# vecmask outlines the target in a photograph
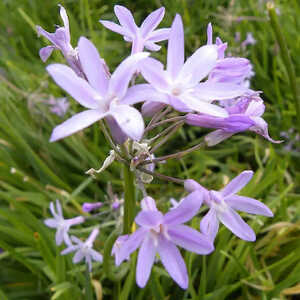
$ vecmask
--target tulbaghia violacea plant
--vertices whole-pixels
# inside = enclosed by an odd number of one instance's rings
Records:
[[[207,255],[214,250],[213,244],[221,222],[238,237],[247,241],[255,241],[255,233],[236,212],[236,210],[270,217],[274,215],[266,205],[252,198],[236,195],[248,182],[253,175],[253,171],[244,171],[219,192],[205,188],[192,179],[185,180],[156,172],[155,165],[171,159],[180,158],[207,145],[212,146],[236,133],[248,130],[256,132],[272,142],[276,142],[269,137],[267,124],[262,118],[265,108],[263,101],[259,94],[249,88],[249,78],[253,75],[250,61],[244,58],[224,56],[227,44],[218,37],[213,41],[211,23],[207,29],[207,44],[202,46],[185,60],[184,53],[184,31],[181,16],[176,15],[170,29],[156,29],[164,15],[164,8],[157,9],[146,18],[139,28],[129,10],[121,6],[115,6],[115,13],[121,25],[108,21],[100,21],[104,26],[124,36],[125,41],[132,43],[132,53],[119,64],[112,74],[107,71],[106,64],[91,41],[81,36],[76,51],[71,47],[68,20],[65,10],[61,6],[61,13],[64,23],[55,33],[49,34],[39,27],[38,31],[49,39],[54,45],[40,51],[42,59],[46,60],[54,48],[61,50],[69,65],[52,64],[47,67],[48,72],[56,83],[86,109],[54,128],[50,140],[52,142],[65,138],[97,122],[111,148],[108,156],[99,169],[90,168],[86,173],[96,178],[113,163],[118,162],[123,165],[122,178],[124,192],[119,195],[114,194],[110,188],[108,193],[113,202],[108,205],[104,201],[84,202],[82,212],[86,215],[64,220],[61,207],[57,200],[57,213],[52,202],[49,207],[54,218],[45,220],[45,225],[57,229],[56,241],[59,246],[64,241],[67,247],[61,254],[75,252],[73,263],[86,259],[88,273],[92,271],[92,261],[104,262],[103,269],[108,278],[112,278],[110,255],[114,255],[120,281],[129,269],[135,267],[135,252],[138,248],[136,271],[136,282],[142,289],[150,279],[153,263],[161,264],[180,287],[186,290],[189,280],[186,265],[177,246],[200,255]],[[188,149],[158,157],[156,151],[172,137],[184,124],[217,130],[204,136],[202,142]],[[113,224],[117,227],[106,240],[104,246],[104,257],[92,247],[99,230],[95,228],[85,242],[75,236],[69,237],[70,226],[97,220]],[[158,203],[147,194],[147,185],[155,178],[183,185],[188,193],[177,201],[165,202],[163,196]],[[143,50],[157,51],[161,48],[154,43],[168,39],[167,65],[165,70],[162,63]],[[182,224],[202,215],[199,207],[203,204],[210,208],[200,222],[200,231],[188,225]],[[154,135],[152,129],[167,125],[167,127]],[[144,120],[143,116],[152,116],[150,121]],[[69,62],[71,58],[76,60],[75,65]],[[134,106],[141,102],[143,106]]]
[[[132,54],[143,51],[144,47],[151,51],[157,51],[162,47],[155,43],[168,39],[169,33],[169,28],[164,28],[155,30],[156,28],[162,20],[164,16],[165,11],[164,7],[159,8],[150,14],[143,22],[140,27],[137,26],[131,13],[126,7],[118,5],[117,4],[114,8],[115,13],[119,21],[120,25],[110,21],[100,20],[101,24],[107,28],[119,34],[123,35],[125,41],[132,43]]]
[[[237,236],[242,239],[248,241],[255,241],[256,237],[254,232],[243,220],[236,212],[235,210],[263,216],[271,217],[274,215],[267,206],[257,200],[247,197],[236,195],[251,179],[253,175],[253,171],[244,171],[230,182],[221,191],[207,190],[195,181],[190,179],[185,182],[185,189],[193,194],[198,193],[204,197],[203,202],[209,207],[209,211],[203,218],[200,224],[200,228],[203,233],[205,233],[213,242],[219,229],[219,222],[223,223],[223,224]]]
[[[119,251],[116,255],[116,264],[118,265],[138,248],[140,248],[137,260],[136,280],[138,285],[142,288],[145,286],[149,278],[156,254],[157,252],[163,265],[173,279],[185,290],[188,286],[188,277],[185,263],[176,245],[198,254],[208,254],[214,250],[213,246],[207,236],[202,234],[190,227],[182,224],[188,221],[196,215],[202,203],[203,195],[197,192],[189,194],[180,205],[164,215],[157,210],[155,202],[153,198],[149,197],[144,198],[141,203],[142,211],[136,216],[135,221],[140,227],[126,239],[121,246]]]

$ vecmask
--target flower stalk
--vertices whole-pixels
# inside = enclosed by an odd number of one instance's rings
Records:
[[[135,186],[134,181],[135,177],[134,173],[130,170],[130,166],[123,164],[124,192],[124,206],[123,227],[123,234],[127,234],[131,233],[131,229],[135,216],[136,209],[135,192]]]

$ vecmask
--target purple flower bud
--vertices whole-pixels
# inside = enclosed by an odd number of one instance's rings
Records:
[[[82,210],[85,212],[89,212],[96,209],[101,208],[99,207],[103,206],[103,203],[99,202],[93,203],[89,203],[85,202],[82,206]]]

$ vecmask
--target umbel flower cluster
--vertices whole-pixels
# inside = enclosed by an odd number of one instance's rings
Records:
[[[122,35],[125,41],[132,44],[131,53],[112,73],[92,42],[85,37],[81,37],[75,49],[71,44],[68,16],[64,8],[60,5],[60,13],[64,26],[58,27],[54,33],[49,33],[37,25],[37,32],[50,41],[51,45],[40,49],[40,57],[45,62],[54,50],[60,50],[69,65],[52,64],[47,67],[47,71],[56,83],[86,109],[54,128],[50,140],[52,142],[65,138],[97,122],[112,149],[99,170],[90,169],[86,172],[92,176],[101,172],[115,161],[123,163],[124,199],[115,198],[111,206],[120,218],[117,230],[122,227],[123,235],[119,234],[110,250],[117,266],[132,258],[131,254],[138,249],[136,272],[136,282],[141,288],[147,284],[154,262],[161,263],[176,283],[185,290],[188,286],[187,268],[178,247],[204,256],[214,251],[214,241],[218,232],[220,222],[242,240],[255,241],[255,233],[244,221],[236,211],[272,217],[272,211],[260,201],[237,194],[253,177],[253,171],[243,171],[220,191],[209,190],[192,179],[183,180],[155,172],[155,164],[183,156],[202,147],[211,147],[240,132],[248,130],[259,134],[271,142],[276,143],[268,134],[268,126],[262,117],[265,107],[259,92],[251,90],[249,80],[253,73],[252,66],[248,59],[237,57],[226,57],[227,44],[218,37],[214,40],[211,23],[207,28],[207,42],[185,60],[184,49],[184,31],[181,16],[177,14],[170,28],[157,28],[164,16],[165,11],[163,7],[153,11],[138,27],[129,9],[118,5],[113,8],[120,24],[100,19],[101,24],[108,29]],[[57,199],[56,208],[52,202],[50,208],[53,218],[45,220],[45,225],[56,229],[56,244],[60,245],[64,242],[67,247],[61,254],[75,252],[72,262],[77,263],[84,259],[90,272],[92,269],[92,261],[102,262],[103,256],[92,247],[100,230],[96,227],[85,242],[74,236],[69,236],[69,227],[84,223],[87,218],[80,216],[64,220],[61,204]],[[183,124],[214,129],[203,137],[203,142],[185,150],[159,157],[155,157],[155,151],[170,139]],[[146,186],[154,177],[183,185],[188,195],[178,202],[171,200],[172,206],[168,212],[164,213],[158,210],[155,200],[148,195]],[[151,56],[151,51],[160,51],[160,41],[168,42],[166,65]],[[209,209],[201,220],[199,231],[185,224],[198,214],[202,204]],[[92,214],[102,207],[102,203],[84,203],[82,210]],[[169,126],[153,137],[151,131],[161,125]],[[141,191],[142,199],[135,199],[135,187]],[[143,103],[140,110],[136,107],[136,103]],[[144,118],[151,118],[146,127]]]

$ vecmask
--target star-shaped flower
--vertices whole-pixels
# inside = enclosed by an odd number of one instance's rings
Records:
[[[147,57],[149,53],[142,52],[132,55],[124,60],[116,69],[110,78],[108,77],[97,50],[93,44],[88,39],[81,37],[79,41],[78,51],[81,64],[88,81],[79,77],[67,66],[59,64],[54,64],[47,67],[47,70],[57,84],[70,94],[75,100],[88,109],[75,115],[54,129],[50,139],[51,142],[59,140],[87,127],[99,120],[106,117],[112,117],[125,134],[134,140],[139,140],[143,134],[144,128],[144,124],[143,119],[139,111],[132,107],[121,102],[126,94],[129,82],[136,69],[139,62]]]
[[[90,273],[92,270],[92,260],[100,262],[104,261],[103,260],[103,256],[98,252],[93,249],[93,244],[99,232],[99,228],[95,228],[91,233],[87,240],[83,242],[75,236],[71,236],[71,240],[76,244],[72,244],[68,246],[69,247],[65,249],[60,253],[63,255],[73,252],[76,252],[73,258],[73,262],[74,264],[79,263],[83,258],[88,266]]]
[[[65,245],[70,245],[71,243],[68,233],[69,230],[71,226],[79,224],[84,222],[84,218],[81,216],[69,219],[64,219],[61,206],[59,201],[57,199],[56,202],[56,210],[55,212],[54,204],[52,201],[50,204],[50,210],[54,218],[49,218],[44,221],[45,225],[51,228],[55,228],[57,229],[56,236],[56,244],[60,246],[63,242],[63,241],[67,244]]]
[[[184,62],[184,34],[182,21],[180,15],[176,15],[172,25],[168,44],[167,67],[166,71],[160,62],[152,58],[146,58],[141,67],[141,72],[145,79],[150,83],[152,87],[148,87],[149,90],[143,99],[154,102],[160,102],[171,105],[178,111],[187,112],[195,111],[221,117],[227,117],[227,112],[221,107],[211,103],[214,100],[222,100],[234,98],[240,96],[246,92],[246,88],[235,84],[230,83],[210,82],[208,81],[200,83],[212,70],[216,66],[218,57],[218,50],[216,45],[206,45],[201,47],[190,57]],[[132,93],[139,88],[139,85],[131,88]],[[153,87],[157,94],[152,93]],[[146,85],[143,87],[145,94]],[[160,97],[155,95],[161,93]]]
[[[145,286],[149,278],[155,259],[156,253],[158,253],[161,261],[166,270],[178,285],[184,289],[188,288],[188,276],[186,267],[183,259],[176,245],[198,254],[208,254],[214,250],[213,246],[206,236],[188,226],[181,224],[190,220],[198,211],[202,203],[203,195],[197,192],[195,192],[186,197],[178,206],[164,215],[156,208],[155,202],[150,196],[143,199],[141,204],[143,209],[134,220],[140,227],[124,241],[122,243],[116,257],[116,264],[118,265],[128,258],[128,256],[138,248],[140,248],[137,259],[136,280],[138,285],[142,288]]]
[[[77,75],[82,76],[82,72],[78,56],[77,50],[72,47],[71,42],[70,34],[69,23],[68,17],[65,8],[59,4],[60,8],[60,15],[63,21],[64,25],[63,27],[58,27],[54,33],[50,33],[46,31],[40,26],[36,26],[38,35],[42,35],[53,44],[40,49],[39,54],[43,62],[44,62],[48,59],[54,49],[60,50],[70,66],[75,71]]]
[[[219,226],[219,222],[223,223],[227,228],[240,238],[247,241],[255,241],[256,237],[254,232],[250,226],[246,223],[243,220],[238,214],[236,210],[258,215],[272,217],[273,215],[272,211],[264,204],[257,200],[247,197],[236,195],[251,179],[253,175],[253,171],[244,171],[230,182],[220,192],[212,190],[208,190],[195,181],[190,179],[185,181],[185,189],[190,192],[194,193],[198,193],[204,196],[204,202],[209,208],[208,212],[201,221],[200,228],[203,233],[210,237],[211,241],[215,239]]]
[[[143,51],[144,47],[151,51],[158,51],[161,47],[155,43],[168,39],[170,29],[166,28],[155,30],[163,18],[165,11],[164,7],[159,8],[153,12],[145,19],[140,27],[137,26],[131,13],[128,9],[123,6],[117,5],[114,8],[115,13],[119,21],[120,25],[113,22],[108,21],[100,20],[100,23],[109,29],[122,35],[126,41],[132,43],[132,54]]]

